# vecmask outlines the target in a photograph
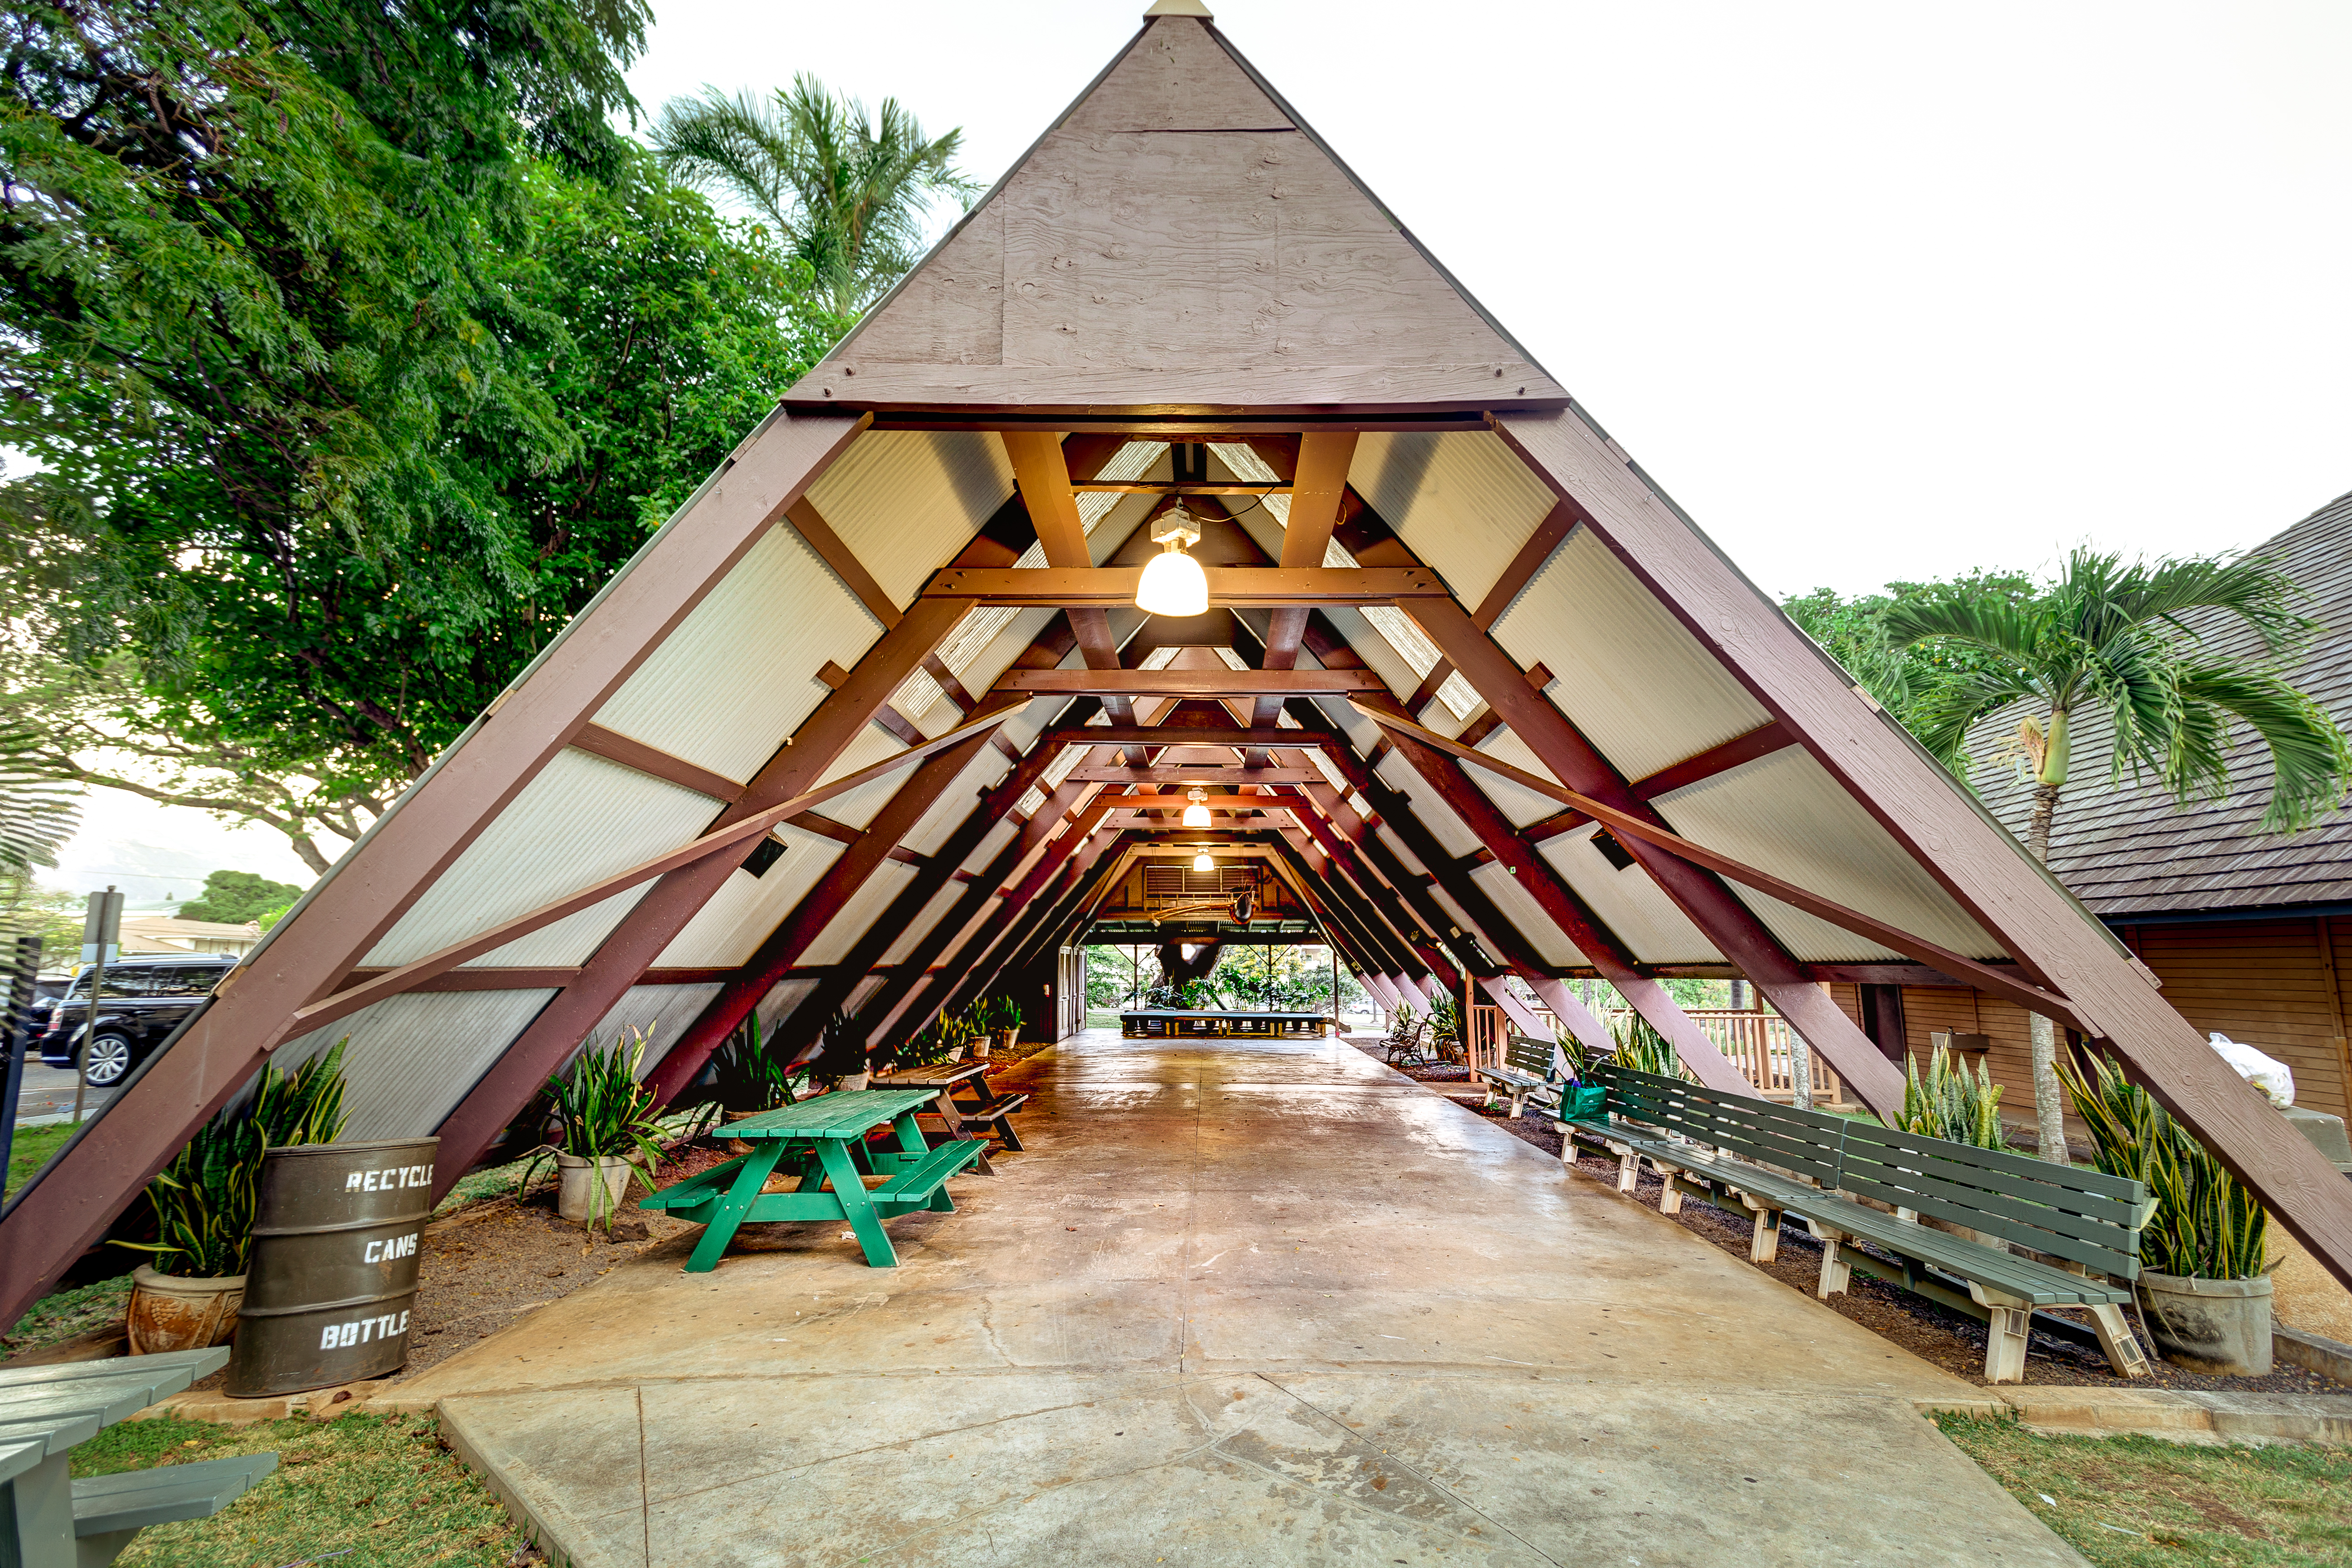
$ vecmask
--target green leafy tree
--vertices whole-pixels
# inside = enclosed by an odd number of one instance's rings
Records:
[[[2153,772],[2176,798],[2219,798],[2230,785],[2229,747],[2248,730],[2268,748],[2273,780],[2262,828],[2289,832],[2337,807],[2352,781],[2352,748],[2340,727],[2275,667],[2314,630],[2290,579],[2263,560],[2218,558],[2127,564],[2118,556],[2075,549],[2058,580],[2028,596],[1979,591],[1964,585],[1896,599],[1881,615],[1890,646],[1949,650],[1967,661],[1914,696],[1908,720],[1924,744],[1965,779],[1967,737],[1978,723],[2013,706],[2024,710],[2009,752],[2032,769],[2035,792],[2026,846],[2045,865],[2058,803],[2074,777],[2074,723],[2084,712],[2104,712],[2114,736],[2107,776]],[[2038,1016],[2032,1021],[2037,1117],[2044,1158],[2066,1159],[2053,1021]],[[2260,653],[2241,655],[2212,645],[2215,632],[2251,631]]]
[[[200,895],[181,904],[176,912],[182,919],[236,924],[256,921],[265,914],[289,904],[302,891],[294,885],[267,879],[252,873],[225,869],[208,873]]]
[[[954,168],[961,131],[931,139],[897,99],[886,99],[872,118],[862,102],[837,97],[805,72],[765,103],[750,92],[730,96],[708,87],[702,98],[667,104],[651,137],[656,147],[677,174],[701,188],[728,193],[775,226],[793,254],[808,265],[835,312],[852,319],[896,283],[921,256],[925,216],[932,199],[942,194],[967,203],[981,187]]]

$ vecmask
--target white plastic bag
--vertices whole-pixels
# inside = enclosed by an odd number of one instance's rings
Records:
[[[2262,1090],[2274,1106],[2284,1109],[2293,1106],[2295,1092],[2290,1067],[2256,1049],[2233,1040],[2217,1030],[2208,1036],[2212,1046],[2242,1078]]]

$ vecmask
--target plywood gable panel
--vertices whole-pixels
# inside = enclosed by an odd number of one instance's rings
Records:
[[[1507,340],[1307,131],[1285,112],[1202,20],[1160,17],[936,251],[785,401],[882,407],[1021,402],[1039,406],[1218,402],[1267,406],[1333,401],[1558,406],[1567,393]]]

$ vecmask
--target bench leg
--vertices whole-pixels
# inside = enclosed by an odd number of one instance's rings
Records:
[[[1780,1211],[1751,1204],[1753,1218],[1749,1257],[1752,1264],[1768,1265],[1776,1261],[1780,1226]]]
[[[2119,1306],[2114,1303],[2102,1303],[2089,1308],[2099,1342],[2115,1372],[2126,1378],[2147,1376],[2151,1373],[2147,1359]]]
[[[1992,1384],[2021,1382],[2024,1375],[2031,1310],[2023,1307],[1989,1306],[1990,1315],[1986,1377]]]
[[[1658,1166],[1653,1161],[1653,1167],[1660,1175],[1663,1184],[1660,1207],[1660,1213],[1668,1216],[1677,1216],[1681,1211],[1685,1195],[1675,1184],[1675,1172],[1667,1167]]]
[[[1007,1115],[997,1118],[992,1124],[998,1136],[1008,1152],[1023,1152],[1024,1146],[1013,1129],[1011,1117]]]
[[[879,1268],[895,1267],[898,1260],[880,1218],[875,1211],[848,1149],[837,1141],[827,1139],[818,1145],[826,1173],[831,1176],[835,1195],[870,1266]]]
[[[718,1206],[683,1269],[688,1272],[708,1272],[715,1269],[745,1215],[790,1144],[784,1139],[763,1139],[754,1145],[752,1154],[745,1156],[732,1186]]]
[[[1619,1171],[1617,1189],[1621,1194],[1631,1195],[1638,1189],[1638,1166],[1636,1155],[1630,1145],[1612,1144],[1607,1145],[1619,1158]]]
[[[1846,1239],[1843,1234],[1808,1218],[1806,1221],[1809,1228],[1822,1242],[1823,1249],[1822,1266],[1817,1286],[1817,1298],[1825,1301],[1833,1294],[1845,1292],[1850,1286],[1851,1267],[1843,1258],[1841,1249]]]

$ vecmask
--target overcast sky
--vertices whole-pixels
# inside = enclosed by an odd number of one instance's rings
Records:
[[[2046,567],[2079,540],[2133,552],[2194,552],[2253,545],[2352,486],[2352,306],[2345,259],[2352,254],[2352,7],[2338,4],[1790,5],[1697,0],[1433,5],[1378,0],[1210,0],[1222,29],[1389,205],[1763,588],[1779,595],[1824,583],[1849,591],[1983,566]],[[969,172],[994,181],[1133,34],[1143,0],[754,7],[715,0],[656,0],[656,26],[630,81],[647,109],[703,87],[769,89],[803,69],[872,102],[895,94],[935,131],[963,127]]]
[[[1825,584],[1850,592],[1979,567],[2046,568],[2075,542],[2155,554],[2249,547],[2352,486],[2352,7],[2339,4],[1779,5],[1707,0],[1410,5],[1387,0],[1227,0],[1219,26],[1401,217],[1763,588],[1780,595]],[[936,131],[963,127],[969,172],[994,181],[1133,34],[1142,0],[753,7],[729,0],[656,0],[658,19],[631,82],[648,110],[705,85],[767,89],[803,69],[870,101],[896,94]],[[79,891],[120,878],[151,898],[216,863],[309,881],[278,835],[111,796],[98,801],[59,880]]]

